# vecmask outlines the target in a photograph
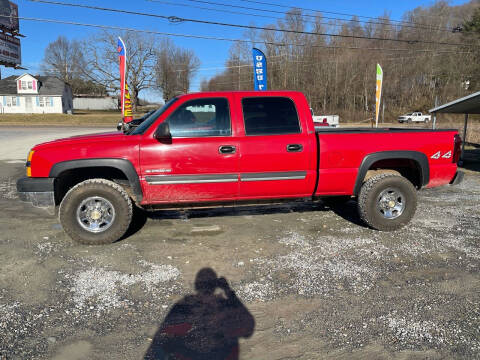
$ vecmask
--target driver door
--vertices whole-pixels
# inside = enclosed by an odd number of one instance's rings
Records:
[[[238,194],[239,160],[238,141],[232,135],[232,129],[229,102],[229,98],[221,97],[186,100],[177,107],[166,120],[169,124],[172,137],[171,143],[160,142],[153,138],[146,139],[142,143],[140,152],[142,177],[144,181],[144,188],[149,203],[196,202],[219,200],[234,200]]]

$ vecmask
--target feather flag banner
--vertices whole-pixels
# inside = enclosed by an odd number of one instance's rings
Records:
[[[267,65],[266,58],[263,52],[259,49],[253,48],[252,50],[254,69],[254,82],[255,90],[267,90]]]
[[[126,82],[126,48],[123,41],[119,36],[118,41],[117,51],[119,56],[120,74],[120,91],[122,114],[123,120],[125,124],[133,120],[132,105],[127,83]]]
[[[382,93],[383,79],[383,71],[380,65],[378,64],[377,63],[376,83],[376,114],[375,112],[376,127],[378,127],[378,122],[380,110],[381,97]]]

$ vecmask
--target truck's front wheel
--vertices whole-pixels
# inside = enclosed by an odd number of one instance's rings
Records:
[[[360,216],[366,224],[375,229],[383,231],[391,231],[399,229],[408,223],[412,218],[415,213],[417,205],[417,197],[416,190],[412,183],[405,178],[394,174],[383,173],[372,177],[365,182],[362,187],[358,199],[358,207]]]
[[[111,181],[104,179],[89,179],[78,184],[68,191],[60,205],[59,214],[59,218],[65,232],[74,240],[83,244],[93,245],[113,243],[119,239],[124,235],[130,224],[132,216],[132,204],[128,195],[121,186]]]

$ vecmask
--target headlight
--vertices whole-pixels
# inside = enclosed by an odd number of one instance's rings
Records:
[[[34,152],[35,151],[31,150],[28,155],[26,165],[26,173],[28,177],[31,177],[31,162]]]

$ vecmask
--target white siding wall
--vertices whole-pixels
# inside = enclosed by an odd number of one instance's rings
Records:
[[[109,97],[105,98],[73,98],[73,108],[81,110],[118,110],[118,102],[117,98],[112,98]]]
[[[20,95],[15,96],[0,96],[0,113],[8,114],[9,113],[35,113],[39,114],[44,113],[63,113],[62,104],[62,100],[61,96],[46,96],[46,105],[45,103],[41,106],[41,101],[39,96],[28,96],[31,100],[31,108],[27,109],[27,105],[26,95]],[[10,105],[12,103],[10,99],[12,97],[16,98],[16,106]]]

